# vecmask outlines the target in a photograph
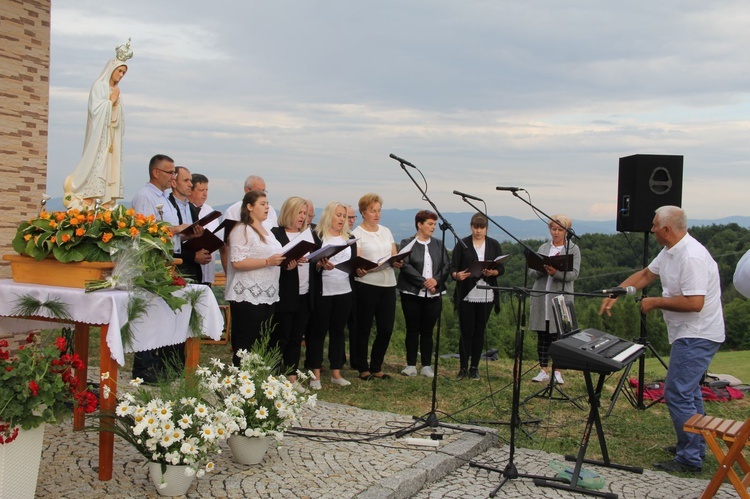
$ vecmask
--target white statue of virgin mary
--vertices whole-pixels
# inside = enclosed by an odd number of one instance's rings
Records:
[[[127,44],[116,47],[116,57],[108,61],[102,72],[93,84],[89,96],[87,125],[82,157],[72,174],[65,179],[63,202],[68,209],[80,209],[94,206],[94,200],[98,198],[103,206],[111,207],[124,196],[124,188],[122,178],[124,121],[119,84],[127,71],[126,61],[132,57],[129,40]]]

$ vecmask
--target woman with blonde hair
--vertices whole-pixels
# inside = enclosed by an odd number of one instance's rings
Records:
[[[548,225],[552,241],[542,244],[537,253],[546,256],[573,254],[573,270],[565,272],[558,271],[554,266],[544,265],[545,273],[529,268],[528,275],[533,281],[533,291],[560,292],[572,293],[574,289],[574,282],[579,275],[581,255],[578,246],[566,240],[567,230],[572,227],[573,222],[571,218],[562,214],[552,215]],[[530,307],[529,328],[537,332],[537,352],[541,371],[531,380],[535,382],[548,382],[550,378],[548,370],[549,358],[549,347],[556,338],[557,330],[550,305],[551,293],[537,293],[531,292],[530,299]],[[559,384],[565,383],[559,371],[554,371],[555,382]],[[566,301],[573,302],[573,296],[566,294]]]
[[[280,265],[284,260],[284,256],[280,254],[281,245],[262,225],[268,216],[269,205],[264,191],[251,191],[246,193],[242,201],[240,220],[231,231],[229,237],[229,264],[227,268],[227,279],[224,297],[229,302],[232,318],[232,338],[233,362],[235,366],[239,365],[238,350],[244,349],[249,351],[260,336],[262,327],[273,315],[274,305],[279,299],[279,285]],[[288,265],[292,268],[297,262],[293,262]]]
[[[306,339],[307,353],[307,367],[312,370],[316,378],[310,384],[312,389],[321,390],[320,372],[322,367],[325,338],[329,334],[329,349],[328,356],[331,372],[331,385],[346,386],[352,384],[341,376],[345,347],[345,328],[352,302],[352,282],[349,274],[335,268],[336,265],[347,261],[356,255],[356,244],[331,257],[322,259],[316,262],[314,275],[315,293],[312,317],[312,324]],[[334,244],[345,244],[351,237],[348,230],[346,205],[338,202],[331,202],[325,208],[316,227],[317,234],[323,245]]]
[[[311,267],[303,257],[295,267],[281,269],[279,284],[279,301],[276,305],[274,313],[275,326],[272,335],[272,345],[278,346],[283,358],[284,369],[291,381],[295,381],[300,358],[302,339],[309,320],[311,309]],[[294,196],[287,199],[281,207],[277,221],[278,225],[270,230],[282,246],[296,239],[307,228],[308,200]]]

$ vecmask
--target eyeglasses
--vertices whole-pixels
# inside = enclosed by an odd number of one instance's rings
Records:
[[[355,220],[358,218],[355,216],[348,216],[347,218],[350,220]]]
[[[169,174],[171,176],[176,176],[177,174],[178,173],[174,170],[165,170],[157,168],[157,170],[161,171],[161,172]]]

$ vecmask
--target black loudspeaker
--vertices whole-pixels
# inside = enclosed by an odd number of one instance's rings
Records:
[[[617,211],[617,232],[650,232],[655,210],[662,206],[668,205],[681,206],[683,173],[683,156],[671,155],[651,155],[640,154],[619,158],[619,173]]]

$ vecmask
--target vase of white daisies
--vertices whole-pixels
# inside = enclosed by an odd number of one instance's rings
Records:
[[[160,495],[184,495],[195,477],[200,477],[214,469],[213,456],[221,452],[219,442],[238,430],[233,419],[224,411],[216,409],[205,401],[205,389],[192,375],[170,382],[164,382],[155,387],[143,386],[139,377],[131,381],[129,391],[118,391],[113,426],[102,424],[100,430],[113,432],[128,442],[148,460],[152,479]],[[108,397],[109,393],[103,392],[102,397]]]
[[[286,429],[298,423],[300,414],[305,407],[314,407],[317,399],[302,387],[312,377],[312,373],[297,372],[297,381],[291,382],[285,375],[275,372],[279,364],[277,350],[267,349],[267,342],[263,338],[252,352],[241,350],[237,352],[241,366],[228,365],[217,359],[212,359],[209,366],[199,367],[196,372],[205,388],[213,392],[215,406],[232,420],[229,443],[234,459],[243,464],[257,464],[261,460],[267,449],[271,439],[281,440]],[[239,446],[260,444],[262,451],[247,454],[241,451]]]

